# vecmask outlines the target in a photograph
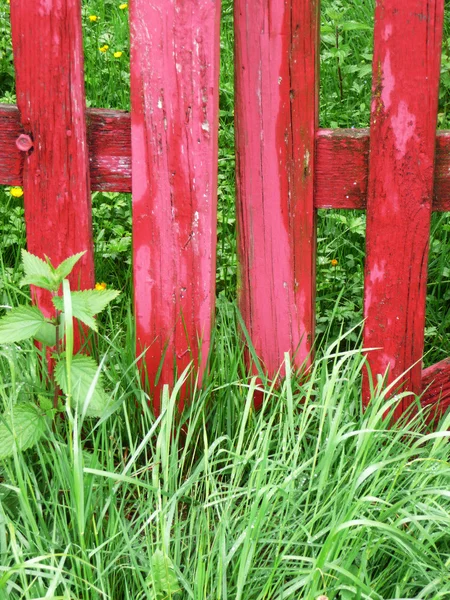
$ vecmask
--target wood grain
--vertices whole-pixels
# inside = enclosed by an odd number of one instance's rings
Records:
[[[265,371],[271,376],[275,375],[283,361],[285,352],[289,351],[297,367],[309,360],[314,333],[315,307],[315,213],[313,201],[315,162],[315,137],[318,121],[318,105],[319,3],[315,0],[293,1],[235,0],[236,109],[237,206],[240,308],[257,355],[261,358]]]
[[[173,383],[176,373],[180,374],[191,361],[200,369],[200,380],[208,357],[215,300],[216,215],[217,197],[217,157],[220,24],[220,0],[134,0],[131,6],[131,72],[133,203],[133,244],[135,311],[138,355],[145,349],[145,363],[153,397],[154,411],[159,412],[161,385]],[[179,407],[183,407],[185,394],[181,397]],[[164,363],[159,374],[160,363],[164,359]]]
[[[444,0],[377,0],[375,15],[373,75],[367,208],[364,310],[365,321],[363,343],[365,348],[375,348],[367,354],[372,378],[387,375],[387,382],[398,380],[397,388],[419,394],[422,390],[421,360],[423,355],[429,231],[434,179],[434,164]],[[415,398],[410,395],[401,400],[395,410],[394,419],[398,417]],[[366,370],[363,376],[363,400],[366,404],[370,399],[369,378]]]
[[[20,155],[17,150],[10,152],[5,161],[11,166],[13,161],[19,162],[23,186],[28,250],[42,258],[47,255],[55,265],[71,255],[84,250],[86,253],[75,269],[70,279],[72,288],[93,287],[94,278],[89,169],[86,136],[84,83],[80,0],[62,0],[35,2],[16,0],[10,4],[17,98],[22,130],[33,140],[33,147]],[[33,295],[46,315],[51,316],[54,312],[50,293],[34,288]],[[11,114],[11,109],[2,112]]]
[[[427,407],[431,407],[431,411],[429,417],[430,420],[443,416],[450,406],[450,357],[438,363],[423,370],[422,375],[422,388],[424,391],[421,401],[422,406]]]
[[[369,150],[369,129],[319,129],[316,136],[315,207],[321,209],[358,209],[365,210],[367,199],[368,164]],[[87,134],[89,153],[91,190],[131,193],[131,121],[130,114],[122,111],[90,108],[86,110]],[[24,155],[16,148],[15,141],[23,131],[17,106],[0,104],[0,185],[23,185],[22,174]],[[436,154],[433,211],[450,211],[450,131],[437,131],[436,142]]]

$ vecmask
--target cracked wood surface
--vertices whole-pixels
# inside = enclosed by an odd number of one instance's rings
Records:
[[[161,385],[174,382],[174,370],[179,375],[191,361],[200,367],[200,377],[206,365],[215,303],[218,99],[220,0],[135,0],[131,5],[131,95],[134,288],[137,347],[138,356],[145,350],[145,364],[152,393],[155,410],[159,412]],[[179,404],[181,410],[186,395],[184,391]],[[162,356],[165,360],[159,374]]]
[[[309,360],[314,333],[315,295],[315,212],[313,203],[315,160],[315,138],[318,122],[319,1],[314,0],[296,1],[235,0],[236,113],[237,208],[239,270],[239,301],[245,324],[256,352],[262,361],[264,370],[272,377],[277,373],[286,352],[290,352],[297,367]]]
[[[375,13],[373,76],[370,139],[370,153],[367,206],[366,250],[364,308],[365,321],[363,343],[365,348],[378,348],[367,353],[372,378],[388,374],[387,382],[392,382],[408,370],[396,385],[396,389],[420,394],[422,375],[421,361],[423,356],[429,231],[433,190],[434,168],[443,13],[443,0],[378,0]],[[398,417],[415,398],[410,395],[400,400],[393,418]],[[363,402],[370,400],[369,376],[366,369],[363,376]]]
[[[10,6],[17,100],[22,130],[33,140],[33,147],[27,152],[11,151],[6,159],[9,166],[19,159],[23,187],[28,250],[42,258],[47,254],[54,265],[71,255],[84,250],[86,253],[70,276],[71,288],[93,287],[94,276],[88,151],[86,137],[82,36],[81,31],[81,8],[79,0],[65,0],[34,2],[15,0]],[[53,315],[54,311],[49,291],[33,289],[33,295],[47,317]]]

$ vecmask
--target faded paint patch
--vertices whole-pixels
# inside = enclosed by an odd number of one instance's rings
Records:
[[[147,155],[146,150],[144,122],[133,122],[131,127],[132,131],[132,145],[134,154],[133,169],[132,191],[133,195],[133,203],[136,205],[144,201],[147,195],[149,183],[146,174],[146,164],[145,160]]]
[[[154,284],[150,275],[150,247],[143,243],[135,252],[134,266],[135,272],[134,282],[135,292],[135,301],[136,315],[141,329],[147,337],[151,332],[151,295],[150,291]]]
[[[392,117],[392,126],[396,141],[395,145],[397,153],[397,159],[402,159],[405,155],[408,142],[412,139],[419,139],[415,132],[416,126],[416,116],[409,111],[407,103],[404,101],[400,101],[398,107],[397,115]]]
[[[391,23],[387,23],[382,33],[383,42],[384,41],[388,41],[392,34],[392,32],[393,28]]]
[[[44,16],[49,15],[53,8],[53,0],[40,0],[40,4],[39,9],[38,11],[40,16]]]
[[[395,87],[395,78],[392,72],[391,63],[390,51],[387,50],[382,69],[383,69],[383,88],[381,94],[381,99],[386,110],[388,110],[391,104],[391,95]]]
[[[385,273],[386,260],[382,260],[380,265],[377,261],[370,270],[368,277],[366,278],[365,301],[365,313],[367,316],[367,312],[372,305],[372,288],[378,281],[383,281]]]

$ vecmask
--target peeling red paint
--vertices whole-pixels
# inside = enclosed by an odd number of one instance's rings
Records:
[[[264,368],[272,377],[277,373],[283,361],[285,352],[290,352],[297,367],[310,357],[314,328],[315,240],[315,215],[313,200],[318,94],[318,3],[313,0],[301,3],[236,0],[235,6],[236,68],[236,117],[238,242],[240,269],[240,308],[257,354],[262,360]]]
[[[174,382],[174,363],[179,375],[192,360],[203,373],[208,355],[215,300],[215,276],[219,34],[220,2],[212,0],[134,0],[130,7],[132,47],[131,60],[133,204],[133,238],[137,351],[147,350],[145,359],[155,410],[159,411],[161,386]],[[162,358],[165,358],[159,381],[155,380]],[[179,402],[182,409],[186,391]]]
[[[16,0],[10,4],[18,108],[23,129],[21,149],[19,163],[23,171],[24,200],[28,250],[42,258],[47,255],[55,265],[71,255],[84,250],[86,254],[75,268],[70,280],[73,288],[94,286],[94,276],[89,168],[86,138],[85,107],[80,0],[70,0],[30,2],[26,0]],[[47,317],[54,314],[50,293],[42,290],[34,290],[33,294]],[[57,34],[58,44],[53,43]],[[72,132],[71,136],[66,135],[68,130]]]
[[[365,348],[379,348],[368,353],[368,360],[372,376],[383,375],[389,370],[388,383],[407,373],[399,382],[399,388],[419,394],[422,389],[421,363],[423,351],[429,228],[432,205],[438,93],[443,14],[443,0],[417,0],[413,3],[385,0],[377,3],[375,15],[373,97],[381,96],[381,102],[373,105],[370,135],[370,156],[367,200],[366,267],[364,313],[365,317],[364,344]],[[395,411],[396,419],[414,399],[411,394],[401,400]],[[370,399],[368,376],[366,371],[363,380],[363,402]],[[424,20],[412,19],[413,11],[418,9],[431,18]],[[380,81],[379,64],[383,66]]]

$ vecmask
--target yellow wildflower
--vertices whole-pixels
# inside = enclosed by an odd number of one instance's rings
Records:
[[[116,58],[120,58],[122,56],[123,52],[121,51],[118,51],[114,52],[114,57]]]
[[[10,194],[14,197],[18,198],[22,197],[24,193],[22,187],[16,186],[18,187],[14,187],[10,188]]]
[[[110,47],[106,44],[99,48],[99,50],[100,52],[105,53],[109,48]]]
[[[128,3],[123,3],[119,5],[119,9],[122,10],[124,10],[128,8]]]
[[[333,259],[330,261],[332,266],[335,267],[338,265],[338,261],[337,259]]]
[[[96,283],[95,285],[95,289],[98,291],[102,291],[106,289],[107,285],[105,282],[101,282],[103,283]]]
[[[91,15],[90,14],[89,19],[92,22],[96,22],[98,19],[99,18],[95,15]]]

